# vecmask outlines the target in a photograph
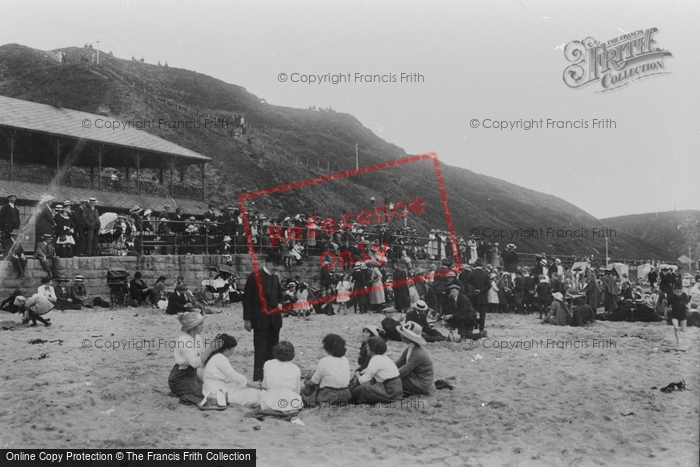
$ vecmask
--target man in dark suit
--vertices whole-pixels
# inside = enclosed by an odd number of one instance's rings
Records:
[[[203,218],[203,220],[209,219],[212,222],[216,221],[217,216],[216,215],[214,211],[214,210],[216,206],[215,205],[210,203],[208,206],[208,210],[204,213]]]
[[[83,223],[86,235],[85,246],[85,253],[89,256],[96,256],[97,254],[99,236],[100,224],[99,214],[96,208],[96,198],[89,198],[88,206],[83,209]]]
[[[264,265],[259,272],[259,277],[263,290],[259,290],[254,271],[250,273],[245,284],[243,300],[243,309],[244,325],[247,332],[253,330],[254,350],[254,381],[263,381],[263,367],[265,362],[273,358],[273,348],[279,341],[279,335],[282,324],[282,315],[276,309],[281,306],[283,295],[278,275],[271,273],[272,263],[267,254],[264,258]],[[261,302],[261,291],[264,295],[264,306]],[[263,309],[270,310],[269,314],[263,313]]]
[[[13,230],[20,229],[20,213],[18,208],[16,207],[15,202],[17,198],[17,194],[10,194],[7,198],[8,203],[0,208],[0,230],[1,236],[5,239],[9,239]]]
[[[486,336],[486,332],[474,334],[473,330],[476,324],[476,313],[469,299],[464,295],[460,293],[459,285],[456,284],[449,287],[449,296],[444,305],[444,317],[447,323],[457,328],[460,337],[460,341],[464,339],[478,339]]]
[[[488,291],[491,287],[489,275],[483,268],[483,263],[480,259],[475,262],[475,268],[469,276],[469,285],[473,286],[476,298],[476,309],[479,314],[479,330],[484,331],[486,313],[488,306]]]

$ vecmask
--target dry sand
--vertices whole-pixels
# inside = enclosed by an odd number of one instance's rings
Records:
[[[663,323],[597,323],[588,329],[540,325],[534,316],[488,315],[487,325],[492,341],[481,341],[477,348],[467,343],[436,343],[427,345],[438,379],[448,379],[455,389],[435,391],[431,396],[409,401],[406,407],[325,409],[306,410],[300,415],[306,427],[268,418],[263,421],[242,417],[248,409],[233,406],[222,412],[201,412],[168,396],[167,378],[174,361],[168,348],[112,350],[95,348],[96,339],[135,341],[157,339],[175,340],[180,332],[176,318],[144,307],[116,310],[51,312],[52,328],[20,326],[0,332],[0,359],[2,367],[0,422],[0,445],[4,448],[256,448],[259,466],[290,465],[318,466],[501,465],[654,465],[697,466],[700,389],[700,363],[697,341],[700,329],[693,328],[681,337],[691,348],[685,352],[672,351],[673,330]],[[381,315],[354,315],[340,316],[313,316],[309,321],[287,317],[281,335],[296,346],[295,364],[310,371],[322,355],[321,338],[331,331],[345,336],[353,369],[358,355],[360,331],[365,324],[380,324]],[[237,371],[252,377],[252,334],[243,330],[240,304],[206,317],[205,337],[226,331],[240,340],[232,362]],[[578,342],[584,348],[497,349],[495,341],[516,342],[529,339]],[[664,395],[658,388],[685,379],[689,390]],[[398,357],[404,345],[390,341],[388,355]],[[0,313],[2,324],[19,320],[19,316]],[[91,348],[83,348],[82,340],[90,340]],[[29,344],[34,338],[50,342]],[[592,346],[613,341],[615,346]]]

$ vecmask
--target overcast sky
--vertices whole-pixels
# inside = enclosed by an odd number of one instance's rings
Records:
[[[697,32],[700,21],[700,1],[543,1],[523,0],[491,1],[356,1],[148,1],[0,1],[0,44],[17,43],[44,50],[93,43],[121,58],[144,57],[148,63],[167,62],[172,66],[197,71],[241,86],[272,104],[303,108],[313,105],[350,113],[384,139],[412,154],[436,151],[442,161],[563,198],[595,216],[603,217],[678,209],[700,209],[700,40]],[[614,92],[602,93],[599,82],[577,90],[566,87],[562,78],[567,63],[561,45],[589,37],[605,42],[626,33],[656,27],[656,45],[674,54],[664,59],[668,74],[636,81]],[[305,74],[394,74],[398,82],[321,84],[291,83],[292,73]],[[587,121],[588,129],[483,129],[484,119]],[[617,128],[591,129],[593,118],[614,120]],[[424,82],[399,83],[401,73],[421,73]],[[286,83],[278,80],[280,72],[289,75]],[[478,119],[480,128],[470,128],[472,119]],[[348,148],[348,157],[354,157],[354,148]]]

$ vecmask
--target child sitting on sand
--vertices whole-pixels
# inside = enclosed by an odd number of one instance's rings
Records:
[[[311,407],[327,404],[342,404],[347,403],[350,397],[348,386],[350,379],[350,368],[348,360],[345,356],[346,350],[344,338],[336,334],[328,334],[322,339],[323,348],[329,354],[320,360],[312,377],[305,382],[304,402]]]
[[[352,392],[351,396],[351,400],[357,403],[373,403],[378,402],[382,403],[401,400],[403,393],[403,388],[399,371],[395,363],[388,357],[385,354],[387,347],[385,341],[378,337],[372,337],[367,342],[368,350],[368,354],[371,358],[369,364],[363,373],[356,372],[355,376],[355,380],[358,385]]]
[[[359,367],[356,371],[360,372],[366,369],[369,362],[371,358],[367,352],[367,341],[372,337],[376,337],[383,338],[385,334],[383,329],[377,326],[368,326],[362,329],[362,341],[359,353],[358,361]]]
[[[235,371],[229,360],[234,353],[237,342],[234,337],[226,334],[220,334],[216,339],[221,345],[218,349],[214,350],[206,361],[203,376],[203,394],[204,398],[199,406],[204,406],[208,398],[213,399],[215,404],[219,406],[225,406],[231,404],[237,404],[249,406],[256,406],[260,404],[262,384],[258,382],[249,382],[246,377]]]
[[[262,387],[267,390],[263,395],[260,403],[261,409],[285,412],[300,411],[304,405],[300,396],[301,384],[301,372],[298,366],[293,363],[294,355],[294,346],[288,341],[281,341],[274,347],[273,352],[275,359],[267,361],[263,368],[264,374]]]

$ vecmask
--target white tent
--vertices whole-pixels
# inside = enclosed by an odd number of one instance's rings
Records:
[[[637,275],[638,279],[646,281],[648,275],[651,270],[651,266],[648,262],[644,264],[640,265],[637,268]]]
[[[627,274],[629,278],[629,266],[623,263],[613,263],[609,265],[609,269],[615,269],[621,278],[623,274]]]

